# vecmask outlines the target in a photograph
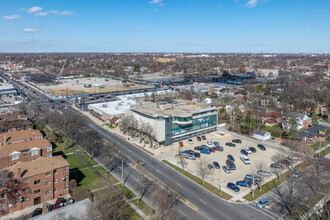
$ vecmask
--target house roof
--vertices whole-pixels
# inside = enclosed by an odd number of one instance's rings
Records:
[[[0,127],[6,129],[16,128],[19,127],[32,126],[32,122],[28,120],[0,120]]]
[[[277,123],[277,121],[275,119],[271,118],[266,120],[265,121],[265,122],[270,123]]]
[[[20,161],[18,162],[14,165],[8,168],[8,172],[9,171],[13,172],[15,177],[18,178],[21,174],[21,178],[25,178],[52,171],[59,168],[69,166],[69,163],[61,156],[56,156],[54,157],[41,157],[33,161],[25,162]],[[19,173],[19,168],[21,168],[21,173]]]
[[[14,113],[10,113],[0,114],[0,120],[5,120],[9,121],[16,120],[27,120],[27,116],[23,114],[20,114],[16,112],[12,112]]]
[[[281,113],[277,111],[271,111],[273,112],[268,112],[264,114],[264,117],[272,117],[277,118],[281,116]]]
[[[120,119],[118,117],[114,116],[114,117],[110,119],[110,124],[114,124]]]
[[[22,130],[18,131],[11,131],[0,134],[0,143],[9,142],[13,142],[15,141],[29,139],[38,136],[42,136],[42,133],[38,130]]]
[[[33,139],[35,140],[25,141],[19,142],[11,144],[7,144],[3,146],[0,146],[0,157],[3,156],[8,155],[15,151],[20,152],[29,151],[35,147],[40,149],[43,148],[52,146],[50,142],[48,140],[44,139]]]
[[[305,130],[301,131],[298,133],[299,137],[303,138],[306,137],[311,138],[319,136],[324,136],[325,135],[320,135],[319,132],[320,131],[326,131],[327,129],[327,127],[321,125],[317,125],[315,126],[314,126]]]
[[[254,130],[253,134],[262,135],[263,136],[267,134],[268,132],[269,134],[269,132],[257,129],[255,130]]]

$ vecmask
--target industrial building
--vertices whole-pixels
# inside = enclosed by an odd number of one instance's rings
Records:
[[[132,115],[139,121],[143,121],[150,124],[153,129],[153,136],[160,144],[169,145],[176,141],[182,140],[194,136],[210,132],[215,131],[217,127],[217,115],[216,108],[208,105],[191,102],[178,102],[172,103],[164,102],[152,103],[148,102],[137,106],[127,111],[127,115]]]

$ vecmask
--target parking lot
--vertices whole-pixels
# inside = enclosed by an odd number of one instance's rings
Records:
[[[187,140],[182,141],[184,146],[181,149],[178,142],[169,147],[157,149],[159,151],[153,151],[158,159],[162,160],[166,160],[180,167],[181,167],[180,160],[176,155],[181,151],[189,150],[193,150],[196,152],[201,152],[198,150],[194,150],[195,146],[206,145],[208,141],[218,142],[223,147],[224,151],[217,151],[206,154],[201,153],[201,157],[194,160],[186,159],[187,164],[184,168],[189,172],[199,177],[200,177],[197,172],[197,167],[198,161],[205,157],[206,162],[211,164],[215,161],[217,161],[221,168],[219,169],[215,169],[212,174],[205,180],[218,187],[220,180],[222,188],[226,188],[227,183],[230,182],[236,183],[236,181],[242,181],[246,174],[256,173],[262,165],[262,169],[271,172],[270,164],[274,163],[272,156],[280,153],[280,150],[273,147],[269,147],[266,143],[242,139],[242,143],[236,143],[236,148],[224,145],[228,142],[232,142],[232,139],[238,139],[229,133],[217,131],[206,135],[206,140],[198,141],[196,137],[192,138],[194,144],[189,144]],[[246,165],[240,158],[241,154],[240,151],[246,147],[254,147],[257,152],[247,155],[251,162],[251,165]],[[236,170],[231,170],[231,173],[227,173],[222,169],[222,165],[226,165],[227,155],[231,154],[235,160]],[[272,176],[263,178],[263,183],[267,182],[276,177],[273,173]],[[240,193],[248,193],[250,188],[240,187]],[[257,146],[258,143],[262,144],[266,147],[265,151],[260,150]],[[239,194],[227,188],[232,195]]]

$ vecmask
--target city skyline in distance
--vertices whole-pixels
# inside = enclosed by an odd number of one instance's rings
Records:
[[[145,0],[135,1],[131,0],[117,1],[69,1],[60,0],[53,2],[32,0],[32,1],[13,0],[1,3],[3,9],[0,13],[0,52],[108,52],[187,53],[258,53],[262,52],[267,53],[330,53],[330,29],[330,17],[327,12],[330,2],[325,0],[315,2],[307,0],[296,1],[274,0],[207,0],[203,1],[193,0],[186,1],[164,0]]]

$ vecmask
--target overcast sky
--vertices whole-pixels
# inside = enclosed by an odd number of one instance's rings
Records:
[[[285,52],[297,53],[304,52],[308,53],[315,52],[330,53],[330,0],[0,0],[0,52],[220,52]]]

